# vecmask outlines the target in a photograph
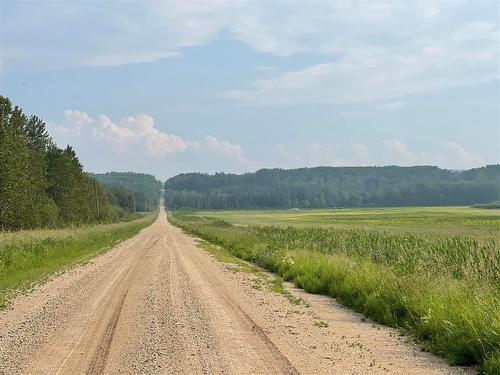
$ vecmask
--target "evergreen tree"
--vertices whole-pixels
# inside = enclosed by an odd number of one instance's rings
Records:
[[[31,227],[37,221],[32,216],[30,210],[30,191],[32,188],[30,174],[31,172],[30,167],[31,155],[27,139],[24,133],[24,126],[27,121],[26,117],[18,107],[13,108],[10,102],[7,98],[1,97],[0,116],[0,226],[8,228],[20,228],[24,226]]]
[[[104,191],[94,179],[85,174],[74,150],[69,146],[62,150],[53,143],[42,120],[35,116],[27,117],[19,107],[14,107],[8,98],[0,96],[0,228],[15,229],[52,226],[60,224],[94,222],[98,220],[108,220],[116,217],[109,205]],[[99,201],[99,209],[95,204]]]

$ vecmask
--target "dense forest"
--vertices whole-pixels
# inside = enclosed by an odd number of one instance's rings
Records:
[[[132,212],[138,211],[143,212],[156,210],[159,205],[159,199],[162,186],[162,182],[156,180],[154,176],[148,174],[129,172],[109,172],[104,174],[90,174],[90,176],[96,179],[105,189],[110,203],[128,210]]]
[[[122,196],[136,193],[138,198],[137,211],[144,210],[145,202],[150,203],[155,209],[158,201],[160,183],[156,181],[155,199],[152,197],[151,176],[141,175],[130,177],[135,182],[122,183],[120,188],[107,187],[107,180],[103,181],[105,187],[89,174],[85,173],[76,153],[70,145],[62,149],[56,146],[48,133],[45,122],[37,116],[28,116],[18,107],[13,105],[8,98],[0,96],[0,229],[15,229],[64,226],[70,224],[75,224],[116,221],[125,218],[135,217],[129,214],[135,212],[132,202]]]
[[[18,106],[14,107],[8,98],[0,96],[0,228],[14,229],[61,225],[72,223],[85,223],[111,219],[113,215],[112,209],[102,188],[96,181],[85,174],[74,150],[69,146],[63,149],[58,148],[49,136],[44,121],[36,116],[27,116]]]
[[[322,208],[345,207],[466,205],[486,203],[500,199],[500,165],[492,165],[484,167],[463,171],[446,170],[431,166],[399,167],[395,166],[379,167],[322,167],[287,170],[279,169],[263,169],[256,172],[239,175],[220,173],[212,175],[198,173],[182,174],[169,179],[166,183],[166,205],[173,209],[191,208],[196,209],[278,208]]]

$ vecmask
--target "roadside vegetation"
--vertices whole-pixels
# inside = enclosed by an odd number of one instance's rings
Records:
[[[225,264],[228,270],[232,272],[245,272],[253,275],[254,288],[259,290],[266,289],[283,296],[292,304],[297,305],[302,303],[305,304],[303,300],[294,296],[284,287],[282,278],[278,276],[273,276],[269,272],[265,272],[260,268],[252,264],[237,257],[226,249],[220,246],[212,244],[206,241],[200,241],[197,246],[203,249],[219,261]]]
[[[94,257],[113,247],[119,242],[131,237],[153,222],[156,217],[155,213],[131,221],[108,224],[85,225],[60,229],[25,230],[14,232],[0,232],[0,309],[6,307],[10,299],[20,292],[28,290],[38,283],[42,282],[52,275],[65,270]]]
[[[295,212],[288,213],[297,220],[293,225],[265,225],[245,224],[245,213],[231,215],[237,226],[217,217],[217,213],[177,211],[169,216],[169,220],[186,231],[226,250],[236,257],[252,262],[277,274],[309,292],[329,295],[344,304],[383,324],[399,328],[419,340],[425,349],[446,357],[449,363],[457,365],[477,365],[480,372],[491,374],[500,374],[500,249],[498,239],[491,235],[491,228],[468,235],[457,235],[449,224],[450,233],[446,234],[446,225],[441,225],[441,235],[437,236],[432,232],[405,231],[396,225],[393,231],[389,225],[380,230],[368,225],[358,226],[353,219],[351,228],[344,222],[341,227],[322,225],[300,225]],[[496,211],[488,220],[494,229],[500,221],[500,217]],[[249,216],[267,213],[260,211],[246,211]]]

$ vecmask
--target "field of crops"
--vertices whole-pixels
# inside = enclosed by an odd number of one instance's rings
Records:
[[[413,207],[409,208],[385,208],[318,210],[240,210],[218,211],[202,211],[196,215],[211,218],[218,218],[234,224],[250,225],[309,226],[334,227],[338,228],[375,229],[388,230],[392,232],[407,232],[448,236],[453,235],[468,235],[482,237],[490,237],[495,236],[500,240],[500,209],[487,210],[483,209],[466,207]]]
[[[498,236],[500,225],[500,211],[466,208],[433,208],[282,211],[246,211],[176,212],[169,216],[173,223],[208,241],[228,249],[232,254],[270,270],[310,292],[330,295],[346,305],[383,324],[398,327],[421,342],[424,348],[446,357],[451,364],[476,365],[480,371],[489,374],[500,374],[500,254]]]

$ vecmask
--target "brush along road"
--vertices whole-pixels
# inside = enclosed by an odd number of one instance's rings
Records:
[[[289,287],[294,296],[302,298],[304,302],[296,304],[257,281],[255,273],[241,271],[217,260],[196,246],[196,241],[167,222],[166,213],[162,210],[154,224],[91,262],[66,272],[14,301],[10,308],[0,313],[0,374],[118,374],[194,374],[203,373],[220,374],[457,374],[470,373],[470,369],[451,368],[441,359],[420,351],[417,346],[399,335],[395,330],[363,321],[359,315],[341,307],[329,298],[311,295]]]

